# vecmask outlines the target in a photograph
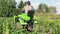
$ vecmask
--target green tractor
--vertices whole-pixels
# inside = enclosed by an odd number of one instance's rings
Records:
[[[30,23],[30,26],[27,22],[27,21],[31,20],[29,19],[31,18],[24,13],[19,14],[21,15],[14,16],[14,20],[15,24],[17,22],[19,22],[22,27],[23,25],[23,28],[28,25],[29,25],[28,27],[32,28]],[[35,25],[37,23],[36,16],[34,16],[32,21],[31,22]]]

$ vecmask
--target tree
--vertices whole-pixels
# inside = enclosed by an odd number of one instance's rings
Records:
[[[0,16],[5,16],[3,17],[9,16],[13,16],[15,14],[13,13],[16,8],[15,5],[16,5],[15,0],[0,0]]]
[[[22,11],[22,9],[25,5],[25,3],[21,0],[18,6],[18,9],[16,9],[15,14],[17,15],[21,13]]]
[[[25,3],[21,0],[18,7],[21,11],[22,9],[25,5]]]
[[[40,3],[38,8],[39,12],[41,12],[45,13],[49,12],[48,6],[45,4],[41,3],[41,5]]]
[[[55,6],[51,6],[49,7],[50,13],[54,13],[53,14],[57,12],[56,9],[56,7]]]

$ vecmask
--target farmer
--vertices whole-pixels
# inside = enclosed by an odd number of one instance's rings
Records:
[[[25,4],[25,5],[22,10],[23,12],[24,10],[25,14],[27,14],[30,18],[31,19],[27,22],[28,26],[27,24],[27,30],[31,30],[31,28],[28,28],[29,23],[31,23],[30,25],[31,27],[31,24],[34,24],[32,23],[31,22],[33,18],[34,14],[34,11],[31,5],[30,1],[26,1]]]

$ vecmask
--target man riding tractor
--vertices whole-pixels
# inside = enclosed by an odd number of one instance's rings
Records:
[[[26,29],[31,31],[33,27],[33,25],[38,21],[35,20],[34,11],[30,3],[30,1],[26,1],[28,2],[25,2],[25,6],[24,6],[22,11],[23,11],[25,12],[17,16],[14,16],[14,20],[20,22],[20,23],[23,27],[23,29],[26,25]],[[18,23],[17,23],[18,25],[20,24]],[[17,27],[18,27],[18,26],[17,25]]]

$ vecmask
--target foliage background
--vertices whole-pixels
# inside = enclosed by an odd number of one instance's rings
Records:
[[[56,15],[56,7],[52,6],[48,7],[49,6],[43,3],[39,4],[39,8],[35,10],[35,16],[37,16],[37,19],[38,23],[37,23],[34,31],[32,32],[27,31],[20,26],[20,29],[15,29],[15,24],[13,16],[16,15],[20,14],[22,9],[25,5],[23,1],[20,1],[20,5],[19,3],[18,8],[16,8],[16,4],[15,0],[0,0],[0,34],[60,34],[60,15]]]

